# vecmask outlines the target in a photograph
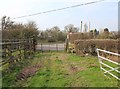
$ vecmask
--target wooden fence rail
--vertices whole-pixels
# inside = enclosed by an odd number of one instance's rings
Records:
[[[21,61],[21,59],[23,59],[32,58],[34,54],[35,50],[35,43],[33,39],[24,39],[20,40],[20,39],[11,40],[7,39],[9,40],[2,40],[2,43],[0,43],[0,47],[2,47],[2,49],[0,51],[1,60],[0,61],[0,66],[1,66],[7,63],[11,64],[15,62]]]

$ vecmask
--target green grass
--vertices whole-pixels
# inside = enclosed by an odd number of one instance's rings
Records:
[[[9,63],[8,63],[3,66],[2,67],[1,71],[0,72],[2,72],[2,86],[5,87],[9,87],[7,86],[11,87],[15,86],[15,81],[16,83],[15,79],[16,81],[16,75],[19,74],[20,70],[21,70],[26,67],[30,65],[31,65],[31,61],[33,65],[34,61],[35,60],[29,59],[22,59],[20,62],[15,64],[11,65],[11,67],[12,68],[8,69],[8,65],[10,67]],[[1,67],[0,66],[0,68],[1,68]]]
[[[24,63],[22,60],[19,64],[15,64],[12,66],[11,67],[8,71],[8,69],[2,69],[2,86],[4,87],[8,87],[9,86],[10,87],[15,86],[16,75],[20,72],[20,70],[26,66],[30,63],[30,60],[24,60]]]
[[[99,63],[97,57],[90,56],[86,57],[83,57],[77,56],[74,54],[70,54],[63,52],[58,52],[40,53],[38,52],[35,56],[34,60],[31,61],[29,65],[34,65],[37,63],[41,63],[42,65],[42,66],[36,74],[36,75],[33,76],[28,78],[28,79],[16,82],[16,84],[14,81],[10,81],[10,79],[12,80],[16,74],[16,72],[20,72],[18,71],[14,71],[14,73],[6,75],[3,79],[5,79],[4,84],[4,86],[11,86],[9,85],[20,87],[56,87],[117,87],[118,81],[112,77],[110,78],[106,77],[100,69],[99,67]]]

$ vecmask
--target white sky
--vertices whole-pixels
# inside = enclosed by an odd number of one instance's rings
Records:
[[[35,21],[41,31],[47,28],[51,28],[54,26],[58,26],[62,29],[63,29],[65,25],[72,24],[78,27],[80,27],[80,21],[83,21],[83,23],[88,23],[90,20],[91,24],[91,29],[93,28],[97,28],[98,30],[101,28],[107,27],[111,30],[117,30],[118,28],[118,1],[120,0],[105,0],[105,1],[98,3],[85,6],[78,7],[64,10],[62,11],[53,12],[39,15],[28,17],[26,18],[16,19],[12,21],[25,23],[29,21]],[[51,10],[65,7],[79,4],[87,2],[95,1],[97,0],[0,0],[0,17],[1,17],[5,15],[11,17],[11,19],[15,17],[32,14],[41,12]]]

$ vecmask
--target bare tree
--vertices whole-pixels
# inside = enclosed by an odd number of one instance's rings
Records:
[[[67,32],[74,32],[72,33],[77,32],[79,31],[79,28],[75,27],[73,26],[75,25],[70,24],[68,26],[67,24],[64,28],[64,31]]]

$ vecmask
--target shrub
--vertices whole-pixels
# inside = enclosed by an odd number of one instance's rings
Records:
[[[88,32],[89,33],[82,33],[78,32],[80,33],[74,33],[69,35],[69,37],[70,43],[74,43],[75,40],[82,39],[92,39],[93,38],[93,34]]]
[[[80,55],[86,55],[84,54],[88,53],[92,55],[96,55],[96,48],[103,49],[104,50],[108,50],[108,51],[120,53],[120,52],[118,52],[120,48],[118,45],[118,40],[106,39],[88,39],[86,40],[76,40],[75,43],[75,49],[77,54]]]

